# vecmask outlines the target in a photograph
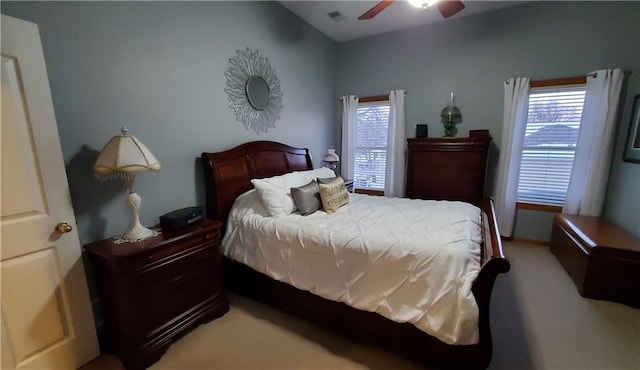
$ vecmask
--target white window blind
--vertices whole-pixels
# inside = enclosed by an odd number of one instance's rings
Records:
[[[384,191],[385,185],[386,152],[390,106],[388,101],[380,102],[360,103],[357,110],[356,140],[355,155],[354,180],[354,187],[358,189],[379,190]]]
[[[528,118],[526,128],[518,188],[517,201],[522,202],[563,206],[570,177],[577,142],[585,95],[585,85],[571,86],[536,88],[532,89],[529,98]]]

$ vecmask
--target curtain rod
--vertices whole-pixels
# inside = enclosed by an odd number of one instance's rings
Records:
[[[631,75],[632,73],[632,71],[623,70],[623,73],[624,77],[627,77]],[[597,78],[597,72],[593,72],[589,73],[585,76],[589,77],[594,76],[592,77]]]
[[[388,94],[386,95],[377,95],[362,97],[364,98],[373,97],[384,96],[388,96]],[[407,93],[407,90],[404,90],[404,94],[406,97]],[[341,96],[337,99],[340,100],[345,96]],[[354,95],[359,98],[361,98],[357,95]]]
[[[586,73],[586,77],[592,77],[597,78],[597,72]],[[627,71],[626,69],[623,73],[624,77],[627,77],[631,75],[632,73],[632,71]],[[507,85],[509,85],[509,80],[505,80],[504,83]]]
[[[623,76],[626,77],[630,76],[632,73],[632,71],[623,70]],[[597,72],[591,72],[593,73],[589,73],[585,76],[589,77],[594,76],[592,77],[597,78]]]

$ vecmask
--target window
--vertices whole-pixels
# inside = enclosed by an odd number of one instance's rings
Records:
[[[386,152],[390,109],[390,105],[388,100],[383,101],[365,98],[361,98],[357,109],[356,138],[354,176],[354,188],[361,189],[379,191],[384,191],[385,185]]]
[[[585,84],[578,85],[550,86],[535,87],[533,80],[529,100],[529,105],[517,194],[517,202],[562,206],[565,199],[571,173],[577,142],[585,95]]]

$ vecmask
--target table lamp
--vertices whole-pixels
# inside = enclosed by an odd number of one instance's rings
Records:
[[[337,164],[340,160],[338,155],[336,154],[335,149],[328,149],[328,152],[324,155],[323,160],[323,161],[327,163],[326,167],[331,169],[335,172],[337,168]]]
[[[139,219],[139,211],[141,204],[141,197],[135,192],[134,185],[134,176],[150,170],[157,171],[161,167],[159,162],[146,146],[134,136],[128,134],[127,128],[123,126],[121,130],[121,135],[116,135],[109,140],[100,153],[93,167],[93,170],[97,178],[104,180],[119,178],[123,179],[128,189],[127,203],[133,214],[133,226],[117,240],[121,239],[121,242],[133,242],[142,241],[159,233],[142,226]]]
[[[442,109],[440,116],[444,127],[444,137],[455,137],[457,131],[456,125],[462,122],[462,115],[460,110],[455,104],[455,97],[453,92],[451,92],[450,99],[446,107]]]

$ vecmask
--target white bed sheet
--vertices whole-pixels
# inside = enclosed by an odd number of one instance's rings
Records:
[[[258,194],[253,189],[237,198],[230,214],[222,246],[225,255],[275,279],[331,300],[343,302],[358,309],[375,312],[397,322],[409,322],[425,332],[449,344],[475,344],[478,340],[478,308],[471,290],[472,284],[480,270],[481,217],[480,209],[470,204],[461,202],[416,200],[349,194],[350,203],[331,215],[320,210],[306,217],[296,213],[287,216],[271,217],[262,205]]]

